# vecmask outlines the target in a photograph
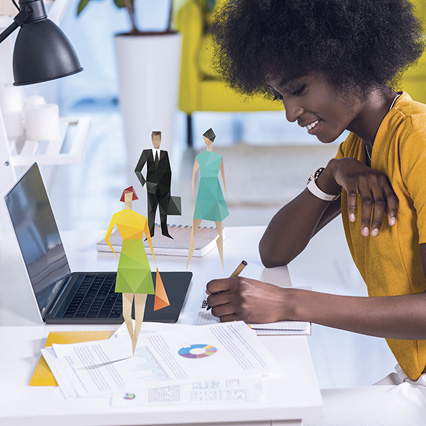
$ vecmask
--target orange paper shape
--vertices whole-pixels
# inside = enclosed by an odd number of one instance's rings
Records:
[[[156,276],[156,287],[155,292],[154,307],[154,311],[161,309],[165,307],[170,306],[170,303],[165,290],[158,268],[157,267]]]

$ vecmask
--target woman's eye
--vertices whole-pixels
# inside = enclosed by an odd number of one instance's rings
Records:
[[[303,85],[298,88],[298,89],[293,92],[292,91],[292,95],[296,96],[301,94],[304,90],[306,85],[304,83]]]

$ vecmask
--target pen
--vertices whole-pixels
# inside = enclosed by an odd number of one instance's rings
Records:
[[[244,260],[242,260],[240,264],[238,266],[230,276],[230,278],[233,277],[237,277],[244,269],[247,265],[247,262]],[[210,310],[211,308],[211,306],[207,305],[207,310]],[[216,294],[221,293],[223,292],[217,292],[219,293],[214,293]]]
[[[247,262],[244,260],[242,260],[240,264],[238,266],[230,276],[231,277],[235,277],[239,276],[239,275],[244,269],[247,265]]]

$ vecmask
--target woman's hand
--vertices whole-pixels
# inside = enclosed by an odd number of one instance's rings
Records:
[[[335,182],[343,188],[347,194],[347,207],[350,222],[356,222],[356,214],[361,215],[361,234],[367,237],[370,233],[374,237],[378,235],[382,222],[383,215],[387,215],[389,226],[395,226],[398,207],[398,199],[386,175],[369,167],[357,160],[352,158],[343,158],[341,159],[334,159],[330,161],[327,167],[333,175]],[[357,195],[360,195],[361,201],[361,212],[356,211]]]
[[[242,320],[248,323],[267,323],[291,318],[290,312],[286,312],[286,298],[284,295],[285,290],[274,285],[251,279],[242,277],[234,277],[232,278],[213,280],[207,284],[208,303],[212,308],[212,312],[214,316],[219,317],[222,322]]]

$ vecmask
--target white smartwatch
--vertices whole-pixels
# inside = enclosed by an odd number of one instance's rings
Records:
[[[328,194],[321,190],[316,184],[316,179],[320,176],[324,169],[325,168],[321,167],[312,174],[309,178],[307,182],[307,188],[313,195],[322,200],[327,201],[329,202],[334,201],[340,197],[340,191],[338,194],[334,195]]]

